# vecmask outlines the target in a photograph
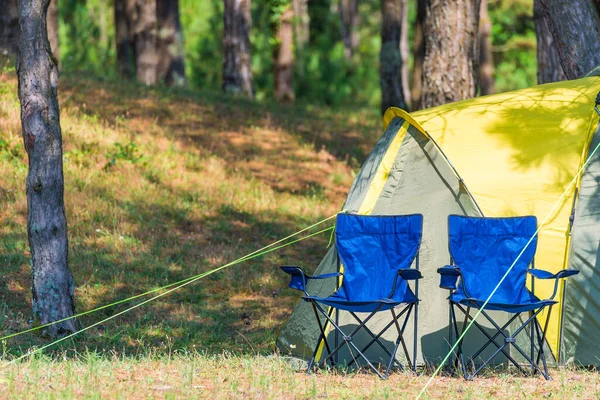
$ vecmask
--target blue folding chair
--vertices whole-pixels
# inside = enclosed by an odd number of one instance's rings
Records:
[[[335,236],[341,272],[309,277],[300,267],[290,266],[282,266],[282,270],[291,275],[290,287],[304,292],[302,299],[311,303],[321,332],[306,373],[311,372],[320,347],[324,344],[327,354],[317,363],[317,367],[327,364],[335,365],[338,353],[345,345],[353,358],[347,367],[362,360],[383,379],[387,377],[394,363],[403,370],[403,365],[396,360],[396,353],[401,343],[410,369],[415,369],[417,328],[418,281],[422,276],[418,269],[418,254],[422,233],[422,215],[393,216],[366,216],[347,214],[338,214]],[[334,278],[342,275],[341,284],[333,294],[327,297],[311,296],[306,289],[307,281],[314,279]],[[376,342],[390,358],[383,375],[365,355],[366,350]],[[351,333],[344,332],[337,322],[333,312],[339,310],[348,311],[359,324]],[[391,321],[378,333],[373,333],[366,324],[376,313],[390,310]],[[413,357],[411,362],[403,335],[413,308],[415,309],[414,318],[414,330]],[[397,337],[393,350],[388,349],[382,341],[382,335],[392,326],[396,327]],[[371,339],[369,343],[359,347],[353,340],[359,331],[367,333]],[[335,331],[334,337],[338,335],[342,338],[341,343],[329,343],[326,326],[334,327]],[[410,279],[415,281],[415,292],[407,285]],[[358,313],[366,313],[366,317],[361,319]],[[410,268],[414,261],[415,268]],[[399,319],[404,316],[403,322]]]
[[[483,346],[469,357],[469,363],[474,365],[477,358],[492,343],[496,348],[495,352],[479,365],[472,374],[467,373],[466,363],[463,357],[461,342],[457,347],[458,359],[465,379],[471,379],[475,376],[501,352],[513,364],[523,373],[528,373],[511,355],[509,351],[511,346],[526,359],[529,364],[531,373],[540,372],[547,380],[551,379],[549,375],[544,351],[545,337],[552,306],[558,302],[553,300],[557,292],[559,279],[578,274],[578,270],[563,270],[555,274],[542,270],[534,269],[534,259],[537,243],[537,222],[534,216],[499,218],[469,217],[450,215],[448,223],[451,264],[437,270],[441,275],[440,287],[450,290],[450,316],[456,337],[459,338],[472,318],[471,309],[480,309],[481,313],[493,326],[497,330],[493,336],[475,320],[474,324],[488,339]],[[534,293],[536,279],[555,279],[554,292],[550,298],[541,301]],[[526,353],[516,342],[516,336],[529,325],[530,354]],[[508,321],[502,326],[496,323],[487,311],[491,310],[503,311],[512,314]],[[528,319],[510,335],[506,330],[523,313],[528,313]],[[548,307],[548,312],[544,328],[538,323],[537,316]],[[465,317],[460,335],[456,314],[456,309],[460,310]],[[527,273],[531,275],[531,292],[526,286]],[[536,338],[538,348],[537,357],[535,361],[535,344]],[[539,365],[541,359],[543,363],[543,370]]]

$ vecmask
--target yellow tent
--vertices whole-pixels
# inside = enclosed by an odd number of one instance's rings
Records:
[[[417,212],[425,215],[421,262],[424,279],[421,288],[420,318],[418,332],[421,361],[435,361],[445,355],[447,335],[447,293],[438,288],[439,279],[435,271],[449,260],[447,245],[447,214],[499,216],[536,215],[541,226],[535,267],[554,272],[570,266],[583,271],[566,290],[561,287],[558,297],[562,302],[552,312],[547,339],[553,353],[557,359],[560,351],[564,358],[592,364],[594,359],[600,359],[600,345],[596,345],[595,334],[600,333],[600,278],[593,275],[600,264],[600,251],[593,255],[600,242],[600,201],[595,205],[588,201],[598,192],[595,172],[590,169],[586,189],[580,193],[581,179],[575,179],[594,140],[600,141],[600,134],[594,134],[599,119],[593,109],[596,96],[600,89],[600,77],[542,85],[518,91],[466,100],[409,114],[397,108],[388,109],[384,117],[385,132],[357,176],[344,207],[347,211],[365,214],[400,214]],[[278,338],[278,348],[284,352],[302,356],[314,345],[317,333],[313,331],[310,310],[300,303]],[[331,249],[319,267],[318,272],[336,270],[335,249]],[[585,197],[575,222],[571,244],[571,215],[575,209],[577,193]],[[535,292],[540,298],[551,295],[553,283],[546,286],[536,283]],[[581,295],[587,299],[585,307],[577,300]],[[575,241],[578,222],[580,237]],[[326,291],[333,288],[314,287]],[[599,322],[583,323],[587,319]],[[599,220],[588,220],[590,215]],[[600,183],[600,167],[597,176]],[[343,315],[338,319],[344,323]]]

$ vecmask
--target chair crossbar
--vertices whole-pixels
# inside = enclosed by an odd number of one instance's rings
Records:
[[[336,363],[334,358],[345,345],[350,353],[352,360],[347,366],[358,365],[360,359],[364,360],[369,367],[382,379],[386,379],[391,369],[394,364],[398,365],[404,371],[404,367],[395,357],[399,345],[402,344],[406,358],[410,368],[414,370],[415,363],[411,361],[404,339],[403,334],[412,311],[414,304],[408,304],[398,314],[391,307],[392,320],[377,334],[367,327],[367,324],[385,304],[383,302],[365,318],[361,320],[354,312],[349,312],[360,324],[347,335],[327,311],[316,301],[312,300],[311,302],[321,332],[318,343],[324,342],[324,345],[327,350],[327,356],[317,363],[319,367],[324,366],[330,360],[334,366]],[[371,362],[364,353],[375,343],[391,358],[383,375]],[[330,324],[336,330],[336,334],[342,335],[343,340],[332,349],[328,342],[326,331],[319,315],[320,314],[325,318],[325,324]],[[398,333],[398,337],[392,352],[380,341],[382,335],[392,326],[396,326]],[[353,341],[354,336],[363,329],[372,339],[365,346],[360,350]],[[317,353],[320,346],[317,344],[307,369],[307,373],[311,372],[315,363]],[[404,316],[402,326],[397,322]],[[353,350],[357,353],[356,357]]]
[[[458,322],[454,308],[458,308],[465,316],[463,323],[463,334],[470,320],[488,339],[488,340],[479,350],[469,357],[471,364],[491,343],[497,348],[471,375],[467,374],[465,361],[462,352],[462,343],[458,344],[457,348],[459,361],[463,374],[466,379],[471,380],[501,352],[522,373],[526,376],[527,372],[511,355],[506,349],[512,345],[525,359],[529,364],[531,369],[531,373],[539,372],[547,381],[551,379],[548,373],[544,347],[545,337],[548,325],[549,317],[552,309],[552,305],[548,305],[549,313],[543,330],[537,320],[538,314],[546,308],[544,307],[529,312],[529,316],[523,324],[510,335],[504,332],[523,312],[516,313],[502,326],[496,323],[490,315],[484,310],[480,310],[481,314],[495,327],[496,333],[492,335],[470,315],[470,310],[474,304],[469,303],[466,309],[461,305],[457,303],[451,303],[451,316],[455,331],[458,339],[460,337],[458,333]],[[531,354],[527,355],[525,351],[516,343],[516,336],[520,334],[529,324],[531,331]],[[538,350],[536,361],[534,363],[534,337],[537,338]],[[504,343],[498,343],[496,340],[501,334],[504,339]],[[543,370],[539,365],[541,358],[543,365]]]

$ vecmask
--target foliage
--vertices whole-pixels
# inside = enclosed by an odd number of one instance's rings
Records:
[[[536,40],[535,27],[533,19],[533,0],[490,0],[489,5],[489,13],[492,24],[492,41],[494,54],[496,85],[497,91],[502,92],[531,86],[537,84],[537,75]]]
[[[294,84],[297,100],[302,103],[330,104],[335,106],[352,104],[378,107],[380,99],[379,74],[379,59],[381,14],[379,1],[359,1],[361,24],[359,32],[360,46],[354,60],[347,60],[344,55],[339,14],[339,0],[310,0],[309,5],[310,27],[309,43],[303,48],[296,46]],[[101,0],[65,0],[60,2],[60,34],[63,71],[87,71],[103,77],[116,76],[113,11],[111,3]],[[489,0],[489,14],[493,24],[492,37],[498,91],[506,91],[533,85],[536,81],[535,36],[532,14],[532,0]],[[221,86],[223,7],[222,0],[180,0],[181,16],[184,33],[186,58],[186,73],[192,88],[202,90],[219,90]],[[272,53],[275,42],[273,27],[282,11],[289,6],[290,0],[271,0],[267,1],[252,1],[251,60],[256,96],[260,100],[272,98],[273,91]],[[409,25],[413,27],[416,11],[416,0],[408,0],[409,14]],[[411,44],[413,32],[409,28],[409,38]]]

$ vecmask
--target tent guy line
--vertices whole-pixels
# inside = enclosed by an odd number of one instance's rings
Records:
[[[483,304],[457,339],[440,364],[426,383],[416,398],[417,400],[421,398],[433,380],[447,361],[458,345],[470,329],[498,289],[525,251],[534,238],[538,234],[540,230],[550,218],[553,214],[555,210],[562,202],[569,190],[578,180],[583,171],[600,147],[600,143],[598,143],[591,153],[590,153],[569,184],[542,221],[537,228],[535,232],[528,241],[511,265],[504,274]]]
[[[288,243],[282,246],[279,246],[268,251],[266,250],[328,221],[336,217],[337,213],[300,230],[296,232],[248,254],[214,270],[201,273],[167,285],[157,288],[105,305],[86,311],[77,314],[72,316],[8,335],[0,338],[0,342],[27,333],[32,332],[66,321],[86,315],[111,307],[116,306],[141,297],[178,285],[204,277],[207,274],[211,274],[219,270],[248,260],[292,244],[333,228],[330,228]],[[343,210],[339,212],[345,212]]]
[[[92,328],[115,318],[141,306],[166,295],[174,291],[197,281],[219,271],[239,263],[252,259],[293,244],[320,234],[334,229],[335,225],[319,231],[270,249],[264,250],[274,244],[267,246],[239,259],[214,269],[198,275],[169,290],[128,308],[120,312],[86,327],[80,330],[58,339],[46,345],[31,351],[23,355],[4,364],[1,368],[6,367],[43,350],[75,336]],[[334,218],[337,214],[326,219]],[[319,223],[325,222],[321,220]],[[280,239],[279,242],[285,239]],[[249,255],[254,253],[254,255]]]

